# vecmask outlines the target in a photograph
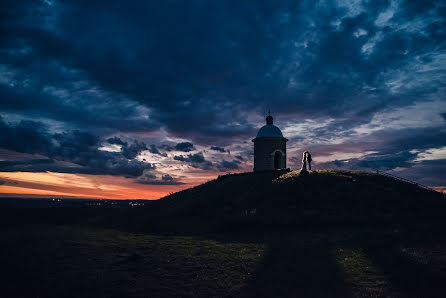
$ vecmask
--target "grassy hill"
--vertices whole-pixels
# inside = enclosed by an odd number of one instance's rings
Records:
[[[201,220],[206,218],[214,222],[223,221],[230,221],[239,223],[272,224],[282,224],[307,223],[320,224],[326,222],[349,223],[354,222],[363,223],[380,221],[409,220],[427,218],[431,219],[443,216],[443,211],[446,206],[446,201],[442,194],[385,176],[373,173],[331,170],[305,171],[278,171],[225,175],[201,185],[167,196],[159,201],[165,210],[169,210],[170,216],[183,217],[200,216]]]

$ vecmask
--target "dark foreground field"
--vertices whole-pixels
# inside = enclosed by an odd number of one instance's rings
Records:
[[[14,204],[0,205],[0,247],[1,297],[446,297],[446,198],[441,194],[390,178],[371,173],[339,171],[288,172],[276,171],[224,176],[194,188],[177,193],[158,201],[127,208],[75,206],[71,203],[46,207],[13,208]]]
[[[446,237],[443,223],[417,224],[401,227],[391,226],[352,228],[342,227],[326,227],[322,229],[300,228],[293,231],[271,230],[238,232],[214,235],[159,234],[127,231],[96,226],[31,224],[23,225],[12,225],[1,229],[0,252],[2,297],[176,297],[180,296],[201,297],[217,296],[290,297],[444,297],[446,290]]]

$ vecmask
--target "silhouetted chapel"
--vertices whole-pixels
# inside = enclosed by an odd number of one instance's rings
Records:
[[[254,144],[254,171],[262,171],[280,169],[286,168],[286,143],[289,139],[284,138],[280,129],[273,124],[273,117],[269,114],[266,118],[266,125],[260,128],[256,137],[252,141]]]

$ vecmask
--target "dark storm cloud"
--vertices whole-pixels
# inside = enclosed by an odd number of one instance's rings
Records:
[[[60,164],[56,161],[52,159],[26,159],[22,160],[16,160],[0,161],[0,170],[6,172],[14,172],[18,171],[29,172],[48,172],[46,171],[54,172],[75,173],[82,172],[82,167],[75,165],[71,165],[69,166]]]
[[[400,153],[384,155],[374,154],[370,155],[365,158],[358,161],[356,165],[361,168],[376,169],[393,169],[397,167],[408,167],[412,166],[412,161],[416,158],[417,154],[409,152],[398,152]]]
[[[321,162],[316,164],[316,167],[320,169],[338,169],[357,170],[374,171],[375,169],[384,170],[392,170],[396,168],[409,168],[413,166],[418,154],[417,152],[402,151],[398,152],[384,153],[385,152],[365,154],[359,158],[348,158],[344,160],[335,160],[327,162]],[[289,160],[299,167],[301,164],[301,157],[295,156]],[[317,156],[316,152],[313,156]]]
[[[2,120],[0,115],[0,147],[3,148],[26,153],[33,153],[48,152],[52,146],[52,143],[42,124],[34,121],[21,121],[16,125],[12,125],[10,126]]]
[[[53,135],[59,144],[52,149],[51,156],[56,159],[65,160],[85,167],[83,173],[119,175],[128,176],[140,176],[144,170],[153,168],[153,165],[133,159],[145,148],[145,144],[136,141],[130,145],[124,144],[121,149],[121,153],[115,152],[108,152],[97,149],[101,146],[100,138],[85,132],[73,131],[73,132]]]
[[[0,121],[0,147],[20,152],[35,153],[73,163],[85,171],[118,173],[127,166],[136,168],[132,175],[139,173],[148,165],[133,159],[143,150],[166,158],[169,151],[190,152],[196,148],[189,142],[172,145],[147,145],[140,141],[124,141],[116,137],[109,139],[108,143],[121,146],[121,152],[106,152],[98,150],[102,137],[127,132],[151,132],[161,128],[169,134],[189,139],[197,146],[227,147],[255,135],[255,115],[262,114],[268,102],[281,119],[334,119],[330,124],[311,130],[318,141],[328,143],[335,138],[355,138],[353,128],[369,123],[376,113],[422,101],[445,97],[446,61],[445,3],[429,1],[380,1],[355,1],[344,6],[342,1],[268,1],[140,2],[129,5],[119,1],[98,2],[82,1],[3,1],[0,10],[0,107],[2,112],[29,118],[42,118],[61,122],[68,134],[54,134],[38,127],[39,123],[23,121],[12,127]],[[379,152],[379,156],[369,156],[370,160],[356,161],[369,166],[406,166],[414,161],[407,151],[444,146],[444,135],[438,128],[402,129],[397,133],[393,128],[383,126],[379,133],[370,136],[375,142],[364,139],[341,145]],[[209,169],[213,166],[201,153],[177,156],[173,159]],[[230,161],[215,166],[225,167],[236,166]],[[291,142],[305,141],[304,136],[296,136]],[[326,154],[330,146],[317,149]],[[250,144],[243,148],[245,154],[252,148]],[[73,132],[76,128],[90,133]]]
[[[141,152],[147,150],[152,153],[164,156],[168,156],[166,154],[162,154],[157,148],[155,145],[151,145],[148,149],[144,142],[139,142],[135,139],[132,144],[129,145],[128,142],[123,141],[118,137],[115,137],[117,136],[107,139],[108,144],[120,145],[121,147],[121,151],[124,156],[129,159],[133,159],[137,157]]]
[[[197,163],[201,163],[206,162],[206,161],[202,153],[195,153],[197,154],[192,154],[188,155],[188,159],[190,162]]]
[[[24,62],[37,57],[46,65],[66,65],[82,71],[86,78],[99,84],[108,92],[125,95],[143,105],[154,109],[152,120],[162,124],[175,134],[190,133],[192,138],[237,135],[253,135],[252,125],[246,121],[243,112],[254,107],[259,112],[259,104],[274,100],[276,112],[324,114],[337,117],[341,113],[350,115],[355,123],[364,121],[373,113],[389,105],[408,104],[417,97],[390,94],[382,73],[403,67],[419,54],[444,47],[444,18],[438,18],[421,31],[393,30],[390,25],[378,26],[375,20],[391,6],[387,1],[358,4],[360,13],[350,14],[348,8],[336,3],[296,2],[242,2],[183,3],[149,2],[130,6],[112,0],[106,6],[90,1],[77,1],[70,3],[55,2],[51,7],[42,2],[29,4],[27,8],[16,3],[6,3],[3,13],[9,21],[1,23],[7,33],[1,38],[6,49],[2,57],[25,74],[32,74],[36,70]],[[398,25],[410,21],[414,13],[418,15],[440,16],[442,6],[422,5],[422,11],[408,2],[402,2],[390,21]],[[64,117],[71,117],[68,110],[52,101],[45,109],[62,109]],[[120,117],[113,105],[104,114]],[[55,74],[48,78],[57,85],[66,85],[66,81],[58,82]],[[137,123],[118,124],[135,130]],[[127,108],[127,112],[136,113],[136,106]],[[145,122],[143,127],[150,130],[151,122]],[[86,114],[84,118],[91,121],[97,119]],[[102,105],[86,105],[99,110]],[[81,15],[82,22],[72,22]],[[112,100],[123,106],[122,102],[116,98]],[[74,117],[82,118],[80,111]],[[432,86],[425,86],[424,93]],[[42,100],[50,100],[42,94]],[[365,34],[358,35],[360,28]]]
[[[142,142],[139,142],[135,140],[131,145],[128,145],[122,146],[121,150],[123,155],[127,158],[130,159],[132,159],[136,158],[139,154],[141,152],[145,150],[148,150],[147,146]]]
[[[213,163],[207,160],[206,160],[202,152],[197,152],[199,153],[191,154],[184,156],[182,155],[174,156],[174,160],[190,163],[192,167],[204,169],[209,170],[207,169],[211,169]]]
[[[171,145],[161,144],[163,145],[159,145],[158,148],[158,149],[169,152],[175,149],[173,148],[175,147],[169,146]]]
[[[61,121],[68,126],[84,129],[88,129],[102,131],[106,130],[111,131],[119,130],[124,132],[141,130],[150,131],[158,129],[159,125],[155,120],[146,120],[147,112],[139,104],[134,101],[113,92],[101,90],[98,86],[87,82],[88,78],[81,74],[67,76],[61,72],[66,71],[62,65],[57,66],[51,65],[52,69],[47,69],[47,65],[36,65],[29,69],[27,65],[19,67],[3,64],[7,66],[0,67],[0,74],[7,78],[5,84],[0,84],[0,106],[3,112],[17,113],[26,117],[45,118]],[[46,78],[48,82],[36,81],[45,79],[49,72],[54,72],[54,78]],[[2,62],[0,53],[0,64]],[[8,57],[6,62],[10,62]]]
[[[411,128],[407,129],[401,129],[396,132],[394,131],[382,131],[371,135],[371,138],[377,141],[375,147],[369,146],[370,149],[379,151],[386,154],[395,154],[402,151],[419,150],[424,150],[432,148],[436,148],[446,146],[446,131],[438,128]],[[377,143],[379,139],[381,142]]]
[[[182,156],[184,155],[180,155],[178,156],[174,156],[174,160],[182,161],[183,162],[187,162],[189,161],[188,157]]]
[[[195,149],[193,144],[189,142],[182,142],[175,145],[174,149],[178,151],[189,152]]]
[[[223,152],[221,153],[226,152],[224,148],[217,146],[212,146],[210,149],[214,151]]]
[[[200,152],[195,154],[190,154],[186,156],[181,155],[177,156],[174,156],[175,161],[176,160],[190,162],[197,163],[201,163],[206,161],[202,153]]]
[[[167,153],[163,152],[160,152],[160,151],[156,145],[152,144],[152,146],[151,144],[148,150],[150,153],[160,155],[160,156],[167,157]]]
[[[392,172],[396,175],[402,176],[407,179],[418,182],[425,185],[430,186],[444,186],[446,175],[444,170],[446,167],[446,159],[441,159],[439,160],[426,160],[418,162],[411,167],[405,170],[400,173],[396,172]]]
[[[223,160],[218,166],[219,170],[223,171],[228,170],[236,170],[240,168],[240,161],[236,159],[237,160],[229,161]]]
[[[397,167],[410,167],[417,155],[415,151],[422,151],[434,148],[440,148],[446,146],[446,132],[439,129],[412,128],[400,129],[397,132],[393,130],[385,131],[378,131],[364,137],[365,139],[357,137],[338,145],[330,145],[318,147],[314,145],[314,156],[319,156],[329,155],[334,152],[342,150],[353,153],[364,153],[370,150],[378,153],[368,154],[363,158],[359,159],[349,159],[349,163],[342,163],[343,166],[349,166],[353,164],[358,167],[367,168],[393,169]],[[300,157],[298,156],[293,162],[300,165]]]
[[[35,165],[43,165],[54,164],[55,162],[54,160],[46,158],[47,159],[30,159],[16,160],[12,160],[0,161],[0,168],[2,169],[10,167],[16,167],[14,166],[20,167],[25,166],[29,166],[33,167]]]
[[[158,185],[181,185],[185,183],[182,183],[184,182],[178,181],[168,174],[162,175],[161,179],[158,179],[156,175],[152,174],[146,174],[134,180],[136,181],[136,182],[141,184]]]
[[[390,173],[400,177],[414,181],[429,186],[443,186],[446,176],[444,169],[446,165],[446,159],[415,161],[416,154],[409,152],[401,152],[397,154],[382,155],[376,154],[367,155],[362,158],[357,158],[346,160],[337,160],[329,162],[316,164],[316,167],[324,169],[343,169],[347,170],[374,171],[376,169]]]
[[[75,130],[68,132],[50,134],[42,123],[30,121],[22,121],[16,124],[9,124],[0,119],[0,147],[16,151],[17,152],[39,154],[48,157],[47,159],[10,160],[0,162],[0,171],[18,171],[43,172],[48,171],[74,173],[120,175],[130,177],[136,177],[141,175],[144,170],[153,169],[153,165],[149,163],[145,163],[134,159],[139,152],[144,149],[145,145],[136,141],[129,146],[123,142],[123,148],[121,152],[110,152],[99,150],[101,143],[100,138],[89,133]],[[68,162],[68,164],[61,162]]]
[[[127,145],[127,142],[122,141],[121,139],[115,136],[116,137],[114,137],[107,139],[107,141],[109,144],[120,145]]]
[[[221,130],[215,126],[228,115],[227,121],[243,121],[236,109],[223,108],[220,104],[229,99],[235,104],[247,106],[263,97],[275,98],[285,105],[277,108],[283,111],[291,106],[317,111],[323,103],[326,110],[339,107],[339,103],[348,103],[357,92],[365,95],[361,88],[365,83],[373,86],[381,83],[378,75],[387,69],[401,66],[412,56],[404,54],[405,50],[418,52],[424,48],[442,44],[440,39],[421,38],[425,33],[394,33],[389,30],[367,58],[361,48],[380,30],[374,23],[377,17],[389,7],[388,1],[363,4],[365,13],[349,17],[345,8],[337,6],[335,2],[323,5],[311,2],[303,2],[299,4],[266,2],[254,4],[249,2],[201,3],[190,4],[154,2],[128,6],[113,0],[105,7],[90,1],[64,4],[57,3],[50,9],[41,2],[40,7],[34,3],[28,10],[28,20],[38,20],[38,13],[58,16],[54,26],[65,35],[57,35],[49,28],[34,29],[31,23],[12,27],[39,51],[40,55],[67,61],[82,69],[107,88],[139,98],[138,100],[159,110],[155,116],[173,130],[189,131],[204,122],[214,125],[203,130]],[[392,18],[403,23],[414,11],[421,13],[408,3],[402,3],[400,13]],[[288,88],[291,77],[301,86],[296,89]],[[424,6],[422,13],[438,12],[433,6]],[[74,24],[70,21],[81,14],[84,22]],[[4,38],[11,43],[19,38],[12,34]],[[368,33],[358,37],[353,34],[360,28]],[[18,10],[15,20],[23,18],[23,11],[15,5]],[[249,89],[242,103],[236,98]],[[296,43],[304,43],[307,47],[296,47]],[[236,128],[230,125],[222,131]],[[298,62],[299,67],[293,67],[294,62]],[[331,23],[340,21],[337,27]]]

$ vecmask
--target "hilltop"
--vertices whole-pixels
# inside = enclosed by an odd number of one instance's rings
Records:
[[[262,230],[261,226],[301,226],[364,225],[385,223],[421,222],[442,220],[446,206],[445,195],[376,173],[334,170],[321,170],[304,172],[284,170],[276,171],[254,172],[222,175],[215,179],[202,184],[170,195],[156,201],[145,201],[136,207],[128,208],[89,208],[85,206],[66,206],[62,208],[41,208],[37,213],[34,207],[23,208],[19,210],[7,208],[0,218],[1,224],[9,224],[15,222],[33,222],[67,224],[97,224],[108,227],[125,227],[133,230],[175,232],[215,232],[239,230],[243,228]]]
[[[442,194],[422,188],[418,186],[375,173],[334,170],[321,170],[304,172],[298,171],[281,170],[279,171],[255,172],[220,176],[216,179],[195,187],[172,194],[160,200],[160,204],[172,215],[180,217],[188,217],[199,216],[201,220],[207,218],[214,222],[219,221],[286,224],[300,222],[349,222],[386,221],[400,219],[409,220],[425,218],[433,219],[442,215],[446,202]]]

